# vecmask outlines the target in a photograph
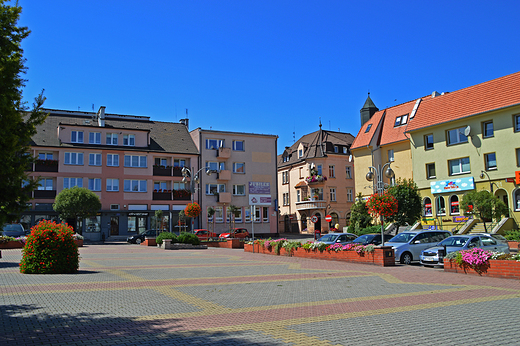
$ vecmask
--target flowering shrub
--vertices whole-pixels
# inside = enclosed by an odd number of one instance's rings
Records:
[[[311,183],[322,182],[327,180],[327,177],[320,175],[319,175],[315,174],[317,175],[312,175],[308,177],[305,178],[305,180],[307,183]]]
[[[78,248],[74,241],[74,233],[72,227],[65,224],[59,224],[45,220],[40,222],[31,229],[31,234],[26,237],[26,244],[22,251],[22,259],[20,263],[20,272],[28,274],[35,273],[39,274],[56,273],[73,273],[77,272],[79,265],[79,255]]]
[[[201,208],[199,204],[195,202],[193,203],[189,203],[186,207],[184,211],[186,216],[189,217],[196,217],[200,214],[201,210]]]
[[[337,228],[333,227],[329,229],[330,234],[331,233],[336,232],[339,230]]]
[[[265,247],[264,248],[268,249],[272,247],[278,255],[280,252],[280,248],[284,246],[287,241],[287,239],[286,238],[282,238],[275,240],[273,240],[269,238],[269,239],[265,241],[263,245]]]
[[[398,207],[398,203],[395,197],[387,192],[381,194],[372,194],[367,202],[367,206],[369,210],[369,212],[375,215],[379,215],[384,217],[388,217],[396,213]]]
[[[0,244],[6,243],[10,241],[15,241],[19,239],[17,238],[16,238],[8,236],[0,236]]]
[[[339,252],[340,251],[355,251],[360,255],[366,252],[366,253],[373,252],[376,248],[372,245],[365,245],[353,243],[350,243],[345,245],[337,244],[328,245],[327,250]]]

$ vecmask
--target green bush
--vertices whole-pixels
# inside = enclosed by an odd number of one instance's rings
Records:
[[[172,241],[172,243],[178,242],[176,234],[168,232],[161,232],[156,238],[156,243],[160,245],[163,241],[165,239],[171,239]]]
[[[366,234],[380,233],[381,231],[381,225],[374,225],[361,229],[360,228],[356,234],[358,235],[358,236]]]
[[[194,245],[198,245],[200,244],[200,240],[199,239],[195,234],[184,232],[182,232],[177,238],[177,242],[182,243],[190,244]]]
[[[31,233],[26,239],[26,244],[22,251],[22,259],[20,263],[20,272],[27,274],[70,273],[76,273],[79,267],[79,255],[78,248],[74,240],[74,232],[71,226],[64,224],[59,224],[45,220],[40,222],[31,229]]]
[[[505,232],[504,236],[507,240],[514,241],[520,241],[520,230],[511,230]]]

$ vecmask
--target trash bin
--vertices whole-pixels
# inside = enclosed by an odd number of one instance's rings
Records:
[[[321,236],[321,230],[317,229],[315,231],[315,240],[318,240]]]

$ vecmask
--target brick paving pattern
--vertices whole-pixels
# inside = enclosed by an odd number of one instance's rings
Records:
[[[80,272],[72,275],[21,275],[18,270],[21,254],[19,249],[3,250],[0,262],[0,345],[140,345],[397,345],[448,344],[465,345],[520,345],[516,322],[520,319],[520,281],[444,273],[441,269],[406,266],[387,267],[247,253],[237,249],[211,248],[207,250],[168,250],[121,243],[103,244],[80,247]]]

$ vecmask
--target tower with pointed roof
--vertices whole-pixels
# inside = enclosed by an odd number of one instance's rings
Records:
[[[370,97],[370,93],[368,93],[368,96],[366,100],[364,105],[360,111],[361,126],[367,122],[379,109],[375,106],[374,102],[372,101]]]

